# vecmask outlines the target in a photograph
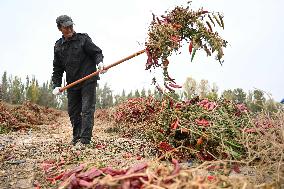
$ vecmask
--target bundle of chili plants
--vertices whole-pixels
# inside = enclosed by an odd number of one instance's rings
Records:
[[[199,99],[198,97],[185,101],[176,101],[164,95],[163,99],[158,100],[151,97],[146,99],[140,98],[127,101],[119,106],[114,113],[118,125],[124,124],[128,126],[123,128],[125,133],[131,130],[133,137],[138,132],[143,133],[154,142],[161,152],[166,152],[182,146],[188,148],[194,149],[197,157],[202,160],[211,160],[219,158],[225,158],[240,159],[246,153],[246,149],[243,143],[244,133],[250,133],[253,125],[250,119],[250,113],[244,104],[238,104],[222,99],[215,101],[211,101],[207,99]],[[143,123],[148,125],[140,129],[135,129],[135,123]],[[193,154],[188,153],[186,159]]]
[[[246,150],[242,142],[244,132],[246,132],[245,128],[249,128],[251,124],[248,111],[244,105],[241,106],[226,100],[220,99],[217,101],[210,101],[207,99],[201,99],[203,100],[197,98],[186,101],[180,102],[174,102],[172,99],[168,99],[168,106],[161,112],[157,121],[157,129],[151,134],[158,143],[161,151],[169,151],[180,146],[196,150],[195,155],[202,160],[210,160],[222,158],[227,158],[240,159],[245,154]]]
[[[148,38],[146,44],[146,51],[148,59],[147,58],[146,69],[150,70],[162,66],[164,78],[164,86],[171,91],[175,88],[180,88],[181,86],[177,85],[174,79],[169,76],[168,69],[169,62],[168,57],[172,55],[173,52],[177,52],[181,48],[183,40],[189,45],[188,48],[191,55],[191,62],[198,50],[204,50],[208,56],[212,56],[216,51],[216,59],[222,64],[223,60],[222,59],[224,54],[223,50],[227,45],[227,41],[221,38],[216,30],[213,29],[218,26],[224,29],[223,15],[220,13],[210,12],[202,8],[197,11],[190,9],[190,5],[186,7],[178,6],[160,17],[153,15],[153,20],[150,25],[149,29]],[[154,84],[156,80],[153,78]]]

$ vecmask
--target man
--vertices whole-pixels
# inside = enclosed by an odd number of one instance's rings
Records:
[[[62,38],[55,42],[54,51],[53,70],[52,79],[54,87],[53,94],[57,95],[61,94],[59,90],[61,86],[63,73],[65,70],[67,85],[85,76],[97,71],[97,65],[101,72],[99,73],[104,73],[103,58],[102,50],[93,43],[90,37],[86,34],[80,33],[76,33],[73,28],[73,21],[68,15],[61,15],[56,19],[57,27],[62,33]],[[100,77],[96,76],[78,84],[67,90],[68,106],[68,112],[73,129],[73,138],[72,143],[74,146],[77,142],[84,144],[90,144],[94,122],[96,87],[98,78]]]

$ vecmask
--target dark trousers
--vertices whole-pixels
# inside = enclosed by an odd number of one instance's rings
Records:
[[[96,97],[96,83],[92,82],[82,86],[81,88],[77,89],[71,89],[67,91],[68,105],[68,112],[73,129],[73,142],[81,141],[81,143],[87,144],[91,142],[92,133],[94,122],[94,117]]]

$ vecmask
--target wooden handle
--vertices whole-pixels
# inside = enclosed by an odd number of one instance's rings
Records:
[[[99,70],[97,71],[92,73],[82,78],[67,85],[59,89],[60,92],[62,92],[67,89],[73,87],[75,85],[93,77],[99,74],[101,70]],[[104,70],[108,70],[108,69],[117,65],[132,58],[137,56],[145,52],[145,50],[141,50],[131,55],[116,62],[105,67],[104,66]]]

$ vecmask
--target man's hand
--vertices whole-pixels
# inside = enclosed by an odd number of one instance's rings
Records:
[[[101,61],[98,65],[98,70],[100,70],[100,73],[103,74],[107,72],[108,71],[104,69],[104,63],[102,62]]]
[[[60,88],[62,87],[57,87],[52,91],[53,95],[59,95],[63,93],[61,91],[60,93]]]

